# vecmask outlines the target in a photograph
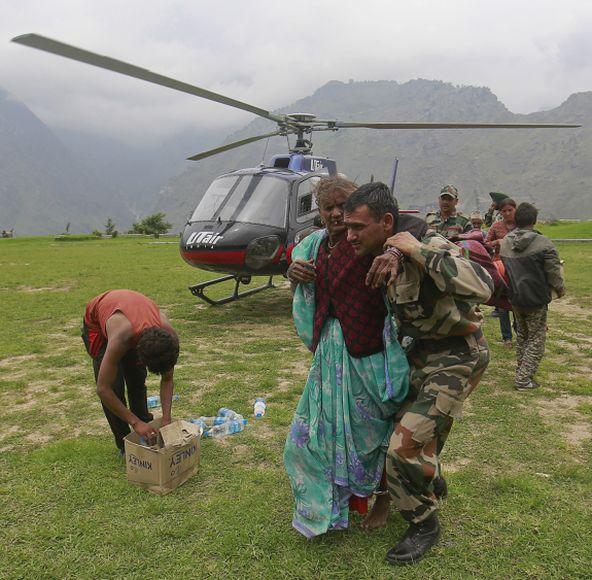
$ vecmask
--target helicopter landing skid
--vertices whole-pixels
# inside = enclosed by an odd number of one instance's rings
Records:
[[[222,305],[270,288],[276,288],[272,281],[274,276],[270,276],[266,284],[240,293],[239,290],[241,284],[245,285],[251,283],[251,276],[242,276],[229,275],[197,284],[189,287],[189,289],[193,295],[201,299],[211,305]],[[232,295],[219,299],[214,299],[205,295],[205,288],[230,280],[235,280],[235,286]]]

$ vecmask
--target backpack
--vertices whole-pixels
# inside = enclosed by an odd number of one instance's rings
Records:
[[[500,260],[494,261],[483,244],[475,240],[465,239],[455,243],[462,251],[464,257],[478,264],[484,268],[492,278],[494,285],[494,291],[490,299],[485,304],[502,308],[503,309],[512,309],[508,299],[508,287],[504,277],[504,272],[499,271],[497,261],[503,266]]]

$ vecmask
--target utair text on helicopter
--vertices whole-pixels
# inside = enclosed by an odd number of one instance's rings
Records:
[[[194,267],[227,274],[222,277],[189,287],[193,294],[211,304],[223,304],[273,286],[272,276],[286,273],[291,249],[303,232],[311,228],[318,213],[313,192],[315,183],[323,175],[333,175],[337,173],[336,161],[312,155],[312,133],[318,131],[335,131],[346,128],[395,129],[475,129],[508,128],[520,129],[580,127],[572,124],[450,123],[374,122],[344,122],[337,120],[317,119],[315,115],[307,113],[277,114],[244,102],[158,74],[125,62],[91,52],[36,34],[26,34],[12,38],[14,42],[193,95],[249,112],[277,123],[275,131],[233,142],[187,158],[196,161],[260,140],[276,136],[296,135],[296,141],[287,154],[274,155],[268,165],[229,172],[215,179],[206,191],[186,225],[181,236],[180,251],[184,260]],[[228,297],[216,300],[204,294],[207,287],[230,280],[235,280],[234,292]],[[240,292],[240,285],[250,283],[252,275],[270,276],[266,285]],[[397,165],[395,160],[391,180],[393,190]]]

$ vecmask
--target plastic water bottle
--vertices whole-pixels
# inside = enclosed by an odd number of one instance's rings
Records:
[[[242,419],[235,419],[227,421],[219,425],[215,425],[203,433],[205,437],[221,437],[229,435],[243,431],[247,421],[241,418]]]
[[[264,398],[260,397],[259,397],[255,399],[254,408],[254,416],[257,417],[261,417],[265,415],[266,409],[266,402]]]
[[[152,396],[147,397],[147,408],[150,409],[160,407],[160,396],[156,395]]]
[[[157,408],[161,406],[161,400],[159,395],[155,395],[147,397],[147,408],[150,409]],[[174,394],[171,401],[175,401],[179,400],[179,394]]]
[[[196,424],[200,425],[204,431],[212,427],[212,426],[219,425],[226,422],[230,420],[228,417],[218,417],[220,416],[212,417],[202,416],[198,418],[193,418],[189,419],[190,422]]]
[[[189,421],[190,423],[198,425],[201,427],[202,433],[204,433],[209,427],[204,420],[200,417],[201,418],[190,418]]]
[[[227,408],[220,408],[218,411],[218,416],[221,417],[226,417],[231,420],[234,420],[240,418],[242,421],[243,417],[231,409]]]
[[[208,426],[212,426],[219,425],[230,420],[230,418],[228,417],[223,416],[207,417],[203,417],[202,415],[201,419],[205,421]]]

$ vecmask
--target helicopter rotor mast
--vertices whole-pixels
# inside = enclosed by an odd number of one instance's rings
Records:
[[[188,158],[190,160],[199,160],[263,139],[276,136],[296,135],[296,145],[289,151],[293,153],[308,154],[312,151],[312,140],[305,138],[315,131],[335,131],[342,129],[358,128],[399,130],[452,129],[524,129],[547,128],[576,128],[582,126],[577,124],[476,123],[426,123],[404,122],[349,122],[317,119],[314,114],[306,113],[276,114],[261,108],[151,71],[116,59],[95,53],[36,34],[32,33],[15,37],[11,41],[27,46],[121,74],[149,82],[252,113],[277,124],[276,131],[232,142],[210,150],[202,152]]]

